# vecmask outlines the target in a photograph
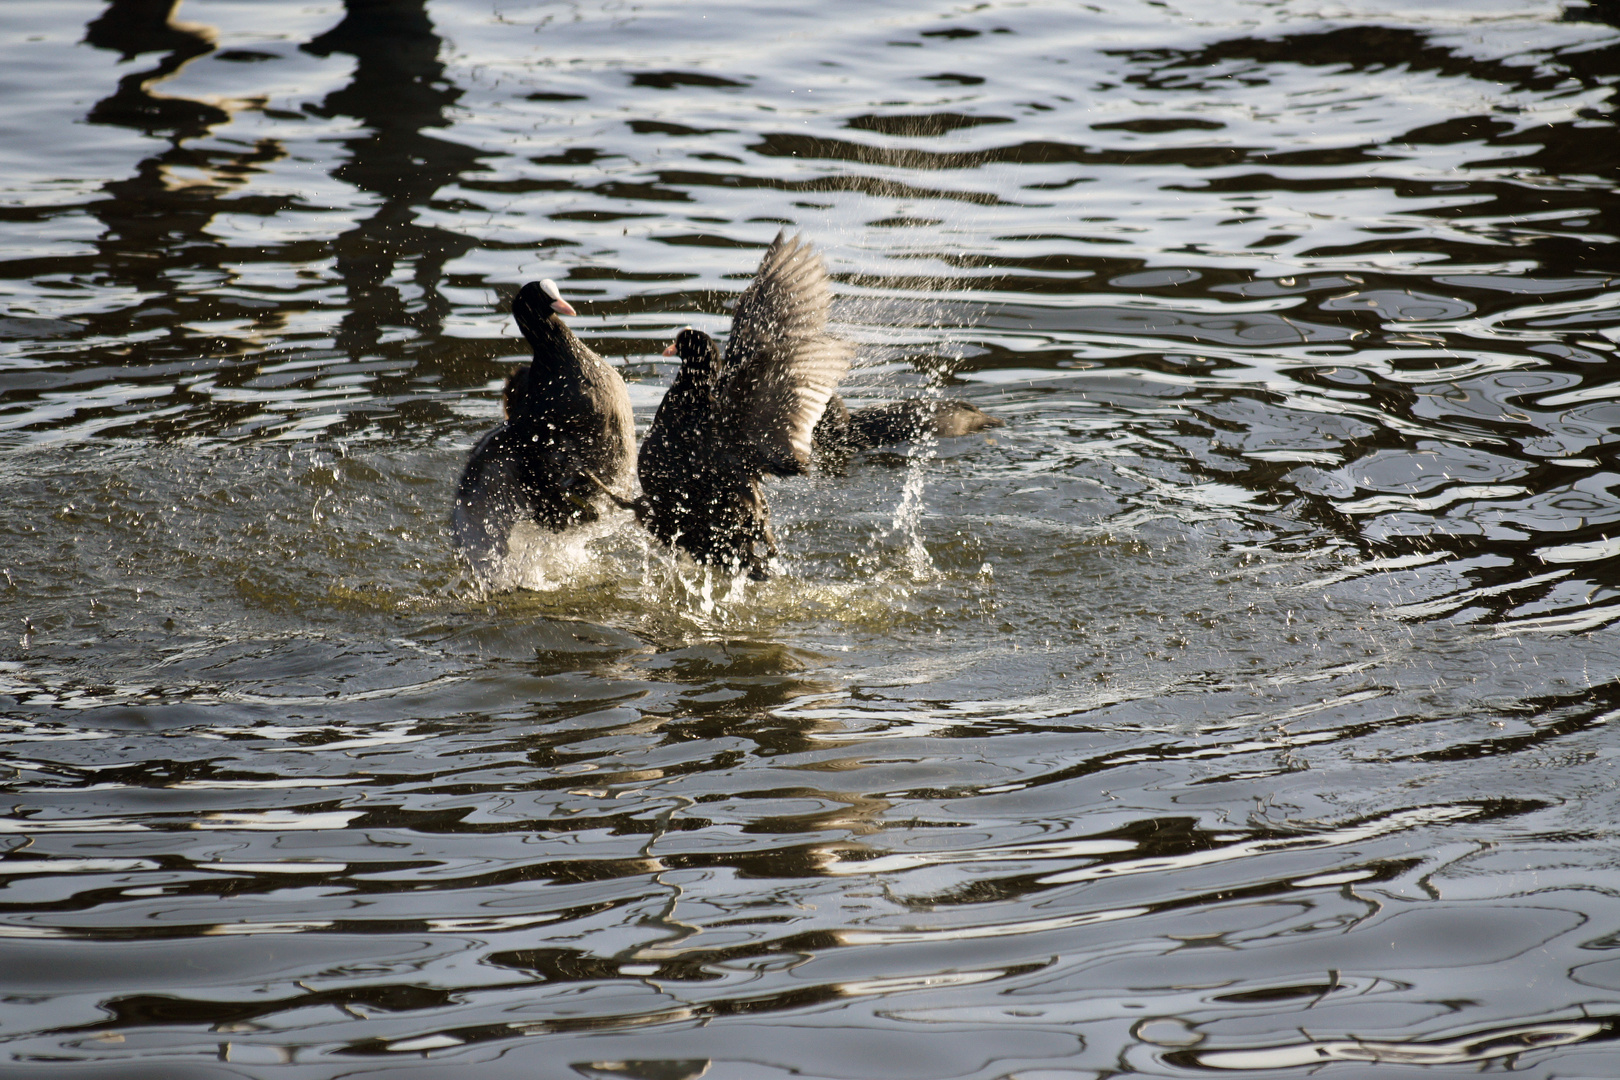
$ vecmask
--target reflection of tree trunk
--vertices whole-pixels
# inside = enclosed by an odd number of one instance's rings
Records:
[[[97,48],[119,51],[125,61],[149,51],[168,53],[156,67],[122,77],[115,94],[97,103],[88,114],[89,122],[134,128],[152,134],[171,131],[176,139],[201,135],[211,126],[228,120],[228,114],[215,106],[183,98],[174,98],[151,94],[148,87],[172,76],[191,60],[215,49],[215,34],[211,27],[171,21],[180,0],[113,0],[105,12],[87,26],[85,42]]]
[[[257,335],[273,331],[287,313],[315,302],[289,296],[246,298],[213,287],[230,279],[237,259],[280,269],[322,257],[301,239],[236,249],[211,231],[223,212],[271,218],[301,206],[297,195],[253,195],[242,190],[252,176],[285,153],[274,139],[251,146],[199,140],[231,118],[230,107],[152,93],[150,89],[216,48],[214,29],[178,20],[179,0],[111,0],[86,27],[84,43],[130,60],[148,53],[162,54],[119,78],[116,91],[90,109],[89,122],[126,127],[161,140],[123,177],[108,181],[84,209],[104,224],[94,252],[73,260],[74,272],[116,290],[133,290],[142,298],[85,316],[92,334],[116,344],[89,346],[83,361],[132,365],[176,357],[225,356],[259,348],[260,341],[226,337],[202,340],[182,328],[188,321],[252,320]],[[332,170],[377,206],[374,214],[333,242],[348,299],[337,337],[350,356],[380,348],[393,356],[413,347],[394,328],[410,327],[431,338],[449,310],[438,289],[444,264],[472,246],[463,236],[416,224],[416,210],[480,159],[474,149],[425,134],[424,129],[449,127],[448,109],[461,93],[447,83],[424,0],[348,0],[342,21],[303,48],[316,55],[349,54],[357,60],[351,81],[312,111],[319,115],[355,117],[368,129],[348,139]],[[244,420],[257,406],[246,404],[210,409],[209,428]],[[251,376],[248,370],[222,365],[217,377],[223,386]],[[380,375],[382,396],[417,372]],[[417,288],[390,282],[402,261],[410,266]]]
[[[215,33],[212,27],[173,21],[179,0],[115,0],[87,27],[85,41],[93,47],[119,52],[124,60],[149,52],[166,52],[155,67],[121,77],[116,93],[92,106],[88,121],[131,128],[155,137],[165,135],[172,141],[139,162],[131,176],[102,185],[106,198],[90,202],[86,209],[106,226],[97,243],[94,272],[114,284],[132,287],[151,297],[136,306],[91,316],[92,329],[112,337],[173,322],[186,300],[175,295],[172,278],[177,270],[217,269],[220,242],[206,232],[221,205],[221,195],[239,188],[255,165],[281,156],[281,148],[272,141],[247,149],[198,152],[180,144],[231,118],[214,105],[184,98],[153,95],[148,88],[180,71],[190,61],[214,50]],[[208,180],[177,182],[170,170],[177,165],[205,172]],[[127,353],[129,363],[142,361],[145,343]],[[163,309],[155,322],[144,317],[149,306]]]
[[[451,126],[444,113],[462,93],[444,80],[444,67],[438,58],[441,43],[426,13],[424,0],[346,0],[346,15],[340,23],[302,47],[319,57],[342,51],[358,59],[350,84],[330,94],[314,113],[324,116],[346,115],[362,121],[371,131],[345,142],[350,157],[332,175],[361,190],[381,196],[385,200],[374,215],[334,240],[338,272],[346,285],[348,306],[337,337],[339,347],[355,357],[376,349],[384,326],[428,328],[440,325],[450,309],[438,289],[445,263],[465,252],[471,244],[443,231],[416,226],[416,208],[477,163],[481,155],[470,147],[423,134],[423,129]],[[390,280],[400,259],[415,260],[413,279],[420,299],[414,306]]]
[[[101,49],[120,51],[125,61],[148,52],[166,52],[180,54],[179,63],[212,50],[215,40],[213,28],[197,24],[173,22],[173,17],[180,0],[111,0],[101,16],[87,25],[85,43]]]
[[[205,134],[212,126],[229,121],[229,114],[213,105],[178,97],[153,96],[147,87],[179,71],[189,61],[214,50],[215,33],[212,27],[172,21],[179,0],[113,0],[104,13],[87,27],[85,41],[94,47],[120,52],[125,60],[146,52],[168,51],[156,67],[122,77],[116,93],[93,106],[89,121],[130,127],[150,135],[169,134],[174,142],[138,164],[132,177],[109,181],[101,188],[108,198],[90,203],[88,209],[107,227],[99,242],[98,268],[110,279],[157,295],[155,302],[171,309],[177,303],[168,280],[182,251],[187,269],[217,260],[197,253],[218,250],[220,243],[206,231],[221,206],[221,195],[238,188],[257,165],[281,157],[281,146],[268,140],[250,149],[198,151],[180,145],[183,140]],[[105,329],[110,334],[126,334],[139,315],[126,311],[98,317],[119,322]],[[168,170],[177,165],[208,173],[207,181],[178,183]]]

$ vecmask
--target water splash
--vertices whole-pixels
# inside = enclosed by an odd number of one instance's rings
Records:
[[[908,458],[907,475],[890,527],[883,535],[901,537],[905,544],[905,567],[915,580],[928,580],[937,575],[938,571],[922,540],[921,531],[928,466],[937,456],[937,439],[926,435],[916,441]]]
[[[606,578],[616,570],[605,550],[616,538],[629,534],[634,525],[627,515],[611,514],[584,525],[558,532],[525,520],[517,523],[508,536],[506,553],[474,566],[474,573],[484,591],[504,591],[514,589],[549,592]]]

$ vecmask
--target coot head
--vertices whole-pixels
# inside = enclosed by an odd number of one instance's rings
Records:
[[[663,352],[663,356],[676,356],[682,361],[681,373],[711,385],[721,366],[721,358],[718,346],[711,336],[701,331],[688,327],[681,330],[673,342]]]
[[[514,298],[512,306],[513,315],[523,336],[534,346],[554,336],[562,325],[557,315],[575,316],[577,312],[561,296],[556,284],[550,279],[526,283]]]

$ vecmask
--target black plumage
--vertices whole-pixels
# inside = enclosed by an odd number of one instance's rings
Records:
[[[679,547],[701,562],[762,579],[775,548],[761,478],[801,474],[810,468],[813,430],[849,363],[853,348],[825,332],[831,297],[824,264],[807,241],[781,233],[767,250],[754,281],[738,300],[723,361],[713,340],[696,330],[682,330],[673,347],[682,367],[657,411],[637,460],[643,495],[633,504],[638,518],[659,540]]]
[[[506,554],[512,527],[524,520],[557,531],[595,519],[606,493],[601,488],[622,489],[627,486],[635,454],[633,413],[622,376],[574,335],[559,316],[575,314],[550,280],[525,284],[513,301],[512,314],[533,352],[533,360],[512,373],[503,393],[505,419],[475,446],[459,481],[452,522],[457,548],[477,569],[486,570]]]
[[[987,414],[968,402],[953,398],[914,398],[848,411],[840,397],[834,394],[814,432],[814,447],[819,454],[840,455],[926,437],[955,437],[1002,426],[1004,421]]]

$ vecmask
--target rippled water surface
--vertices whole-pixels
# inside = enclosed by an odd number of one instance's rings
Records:
[[[1613,5],[1308,3],[507,3],[502,0],[6,0],[0,28],[0,1051],[6,1078],[447,1077],[909,1080],[1219,1076],[1620,1075],[1620,809],[1612,720],[1620,716],[1620,160]],[[504,309],[522,281],[551,276],[580,311],[574,328],[625,373],[643,426],[674,371],[659,351],[682,324],[718,331],[768,241],[784,224],[820,244],[836,279],[838,329],[862,347],[845,392],[853,406],[943,391],[1006,421],[992,433],[887,449],[770,489],[784,569],[768,584],[720,582],[650,546],[628,521],[530,553],[517,590],[481,592],[449,547],[452,485],[524,347]]]

